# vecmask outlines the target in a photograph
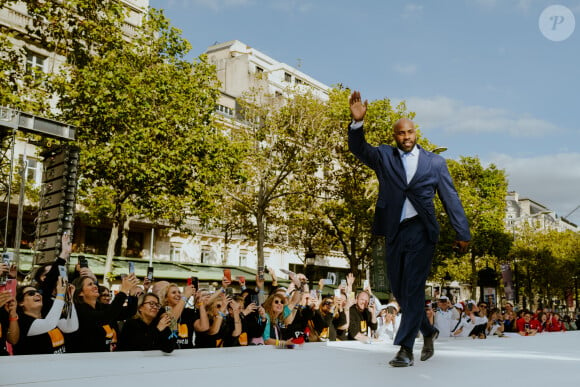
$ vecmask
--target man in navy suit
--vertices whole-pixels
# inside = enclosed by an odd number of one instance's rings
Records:
[[[374,233],[386,237],[386,252],[387,274],[393,294],[401,306],[402,319],[394,344],[400,346],[398,353],[388,364],[395,367],[413,366],[413,347],[418,331],[423,334],[424,343],[421,355],[422,362],[434,355],[433,341],[438,337],[438,330],[429,324],[424,310],[425,284],[430,271],[435,247],[439,234],[439,226],[436,218],[433,200],[436,191],[442,202],[457,236],[454,248],[461,253],[466,252],[470,238],[469,226],[462,206],[448,171],[445,159],[420,147],[416,142],[416,132],[414,122],[403,117],[393,125],[393,137],[398,147],[383,145],[375,147],[368,144],[364,138],[363,120],[366,113],[368,102],[362,103],[359,91],[354,91],[350,98],[350,108],[353,121],[348,127],[349,147],[352,153],[366,165],[374,170],[379,182],[379,193],[376,205],[373,227]]]

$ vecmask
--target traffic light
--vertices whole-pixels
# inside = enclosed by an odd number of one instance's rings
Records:
[[[57,149],[43,152],[43,174],[39,212],[37,220],[34,263],[38,264],[54,262],[60,253],[61,249],[61,239],[64,232],[72,233],[77,189],[79,152],[78,146],[64,146]]]

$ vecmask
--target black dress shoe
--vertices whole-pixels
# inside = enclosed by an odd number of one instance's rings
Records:
[[[408,367],[413,365],[413,354],[412,349],[402,346],[396,355],[389,363],[392,367]]]
[[[430,336],[426,336],[423,338],[424,342],[423,348],[422,348],[420,360],[425,361],[432,357],[434,354],[434,342],[437,338],[439,334],[439,332],[435,327],[433,332]]]

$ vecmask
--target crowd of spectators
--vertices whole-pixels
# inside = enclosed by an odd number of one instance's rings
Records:
[[[196,288],[194,282],[183,287],[164,281],[138,280],[133,273],[123,276],[119,290],[113,298],[109,289],[99,284],[90,269],[77,266],[71,278],[63,278],[58,266],[66,264],[70,251],[70,243],[63,238],[63,252],[55,264],[40,268],[33,283],[18,287],[15,295],[8,291],[0,292],[0,351],[2,355],[39,354],[75,352],[141,351],[158,350],[169,353],[177,349],[226,347],[254,345],[273,345],[280,348],[291,348],[306,342],[345,340],[355,340],[365,343],[394,341],[403,313],[396,301],[381,303],[368,286],[357,293],[353,292],[354,277],[351,273],[331,295],[324,292],[324,280],[320,280],[316,289],[309,288],[305,275],[288,272],[290,283],[287,287],[278,286],[275,271],[268,269],[273,283],[268,295],[265,291],[263,273],[256,275],[256,287],[247,287],[243,276],[233,280],[224,274],[220,288],[211,286]],[[445,295],[435,300],[425,302],[425,310],[430,323],[438,329],[440,338],[467,337],[482,339],[492,336],[503,336],[510,332],[524,336],[578,329],[577,321],[546,309],[533,312],[526,310],[515,312],[512,302],[506,302],[501,310],[494,305],[470,300],[455,303]],[[0,266],[2,272],[10,271],[8,267]],[[234,285],[239,293],[232,292]]]

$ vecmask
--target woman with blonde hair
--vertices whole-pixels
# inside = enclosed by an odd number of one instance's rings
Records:
[[[193,285],[188,285],[184,287],[183,295],[177,284],[171,283],[161,289],[159,299],[164,312],[168,314],[171,319],[171,329],[176,337],[176,345],[178,349],[194,348],[193,337],[193,332],[205,332],[210,328],[206,310],[206,303],[209,297],[203,293],[199,292],[196,297],[197,308],[193,308],[194,305],[190,303],[190,298],[194,293],[195,289]]]

